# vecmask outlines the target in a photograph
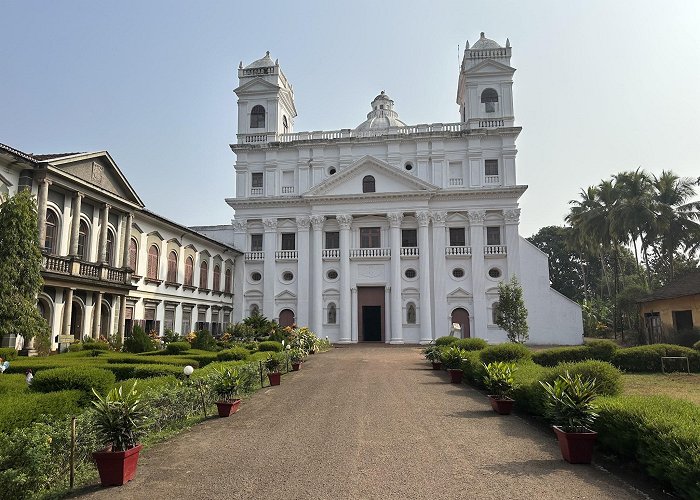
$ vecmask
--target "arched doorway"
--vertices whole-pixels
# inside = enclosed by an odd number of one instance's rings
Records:
[[[295,316],[293,311],[289,309],[285,309],[280,312],[279,319],[279,323],[281,327],[285,327],[294,325],[295,321]]]
[[[82,304],[78,301],[73,300],[72,304],[71,313],[71,320],[70,333],[76,341],[82,341],[83,314]]]
[[[111,323],[110,325],[111,312],[110,307],[107,302],[103,301],[100,313],[100,336],[107,338],[111,335]]]
[[[468,311],[463,308],[457,308],[452,311],[451,319],[452,323],[460,325],[462,338],[470,338],[470,328],[469,315]]]

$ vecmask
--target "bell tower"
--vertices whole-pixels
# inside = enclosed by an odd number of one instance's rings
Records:
[[[508,38],[503,47],[493,40],[487,39],[482,31],[479,40],[470,47],[467,40],[461,65],[457,95],[457,103],[460,107],[460,118],[463,123],[468,123],[470,128],[512,127],[514,123],[513,96],[512,90],[514,69],[510,66],[511,48]]]
[[[279,135],[293,132],[294,119],[297,115],[294,100],[293,88],[286,78],[279,65],[278,61],[273,61],[268,50],[265,56],[244,67],[241,61],[238,70],[239,85],[234,91],[238,97],[238,128],[237,143],[273,142],[279,140]]]

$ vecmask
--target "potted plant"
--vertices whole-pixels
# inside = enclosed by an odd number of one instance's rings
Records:
[[[138,443],[138,433],[146,418],[146,409],[136,390],[136,381],[128,391],[124,391],[122,386],[112,389],[104,398],[93,390],[96,399],[93,403],[95,410],[95,426],[105,448],[92,454],[98,469],[102,486],[117,486],[122,485],[134,478],[142,445]]]
[[[458,384],[462,382],[463,374],[461,367],[462,359],[466,354],[462,349],[452,346],[442,352],[441,357],[442,364],[446,367],[449,374],[451,383]]]
[[[590,429],[598,415],[593,401],[596,396],[596,379],[583,379],[581,375],[571,376],[568,371],[564,375],[560,375],[552,384],[540,382],[546,393],[546,400],[548,415],[554,424],[553,428],[558,440],[563,458],[568,462],[574,464],[582,463],[587,464],[592,462],[593,447],[597,438],[597,433]]]
[[[439,347],[435,345],[432,345],[424,349],[423,353],[425,358],[432,363],[433,370],[440,370],[442,366],[441,359],[441,352]]]
[[[291,362],[292,366],[292,371],[299,371],[301,364],[304,360],[304,355],[303,351],[299,348],[294,348],[289,351],[289,358]]]
[[[282,354],[275,352],[271,352],[268,356],[264,363],[265,367],[267,371],[270,384],[272,386],[280,385],[281,376],[280,369],[282,365],[283,361]]]
[[[507,415],[511,413],[513,407],[514,401],[510,396],[514,386],[513,372],[515,371],[516,367],[514,363],[501,362],[493,362],[488,364],[484,364],[486,375],[484,378],[484,383],[490,394],[488,396],[490,399],[493,410],[502,415]]]
[[[211,386],[218,399],[216,403],[218,411],[219,417],[227,417],[237,412],[240,405],[241,399],[237,397],[239,392],[240,378],[239,373],[237,369],[225,368],[222,367],[215,370],[211,377]]]

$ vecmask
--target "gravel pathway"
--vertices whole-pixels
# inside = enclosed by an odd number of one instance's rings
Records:
[[[117,499],[200,499],[221,498],[250,499],[571,499],[620,500],[645,497],[613,475],[591,466],[571,465],[561,460],[555,436],[517,416],[497,416],[483,396],[467,386],[449,385],[446,373],[429,370],[416,347],[356,346],[335,349],[322,355],[311,356],[301,371],[284,376],[281,386],[264,389],[245,402],[237,414],[227,419],[210,420],[142,454],[136,479],[124,487],[93,490],[89,497]]]

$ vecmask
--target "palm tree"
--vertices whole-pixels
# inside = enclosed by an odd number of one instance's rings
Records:
[[[695,187],[700,185],[700,177],[696,179],[678,176],[672,172],[664,170],[659,177],[654,176],[653,181],[654,193],[653,200],[657,226],[656,230],[657,238],[654,250],[659,257],[667,260],[669,271],[669,282],[674,276],[674,255],[681,248],[692,254],[700,248],[700,201],[688,201],[696,195]]]

